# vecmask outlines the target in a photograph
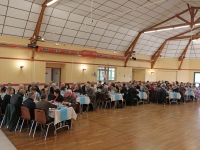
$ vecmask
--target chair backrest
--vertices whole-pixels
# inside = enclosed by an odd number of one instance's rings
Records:
[[[81,110],[80,102],[77,102],[76,105],[76,109],[75,110],[76,114],[80,114]]]
[[[99,100],[104,101],[106,101],[106,98],[104,93],[99,93]]]
[[[46,119],[45,112],[43,110],[35,109],[34,111],[35,117],[35,121],[41,124],[46,124]]]
[[[21,106],[21,116],[23,119],[30,120],[31,118],[30,117],[30,113],[28,108],[26,107]]]

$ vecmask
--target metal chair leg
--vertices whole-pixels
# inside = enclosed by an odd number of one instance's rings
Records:
[[[19,118],[15,129],[15,133],[17,129],[19,124],[20,118],[19,116]]]
[[[105,110],[107,105],[107,100],[105,103]]]
[[[21,132],[23,126],[24,120],[25,119],[23,119],[20,129],[19,133],[20,132]]]
[[[34,124],[34,121],[32,120],[31,128],[29,133],[29,137],[32,131],[32,128]]]
[[[48,133],[49,126],[48,124],[47,129],[45,136],[45,141]]]
[[[0,129],[2,127],[5,117],[5,114],[1,122]]]
[[[34,137],[36,129],[38,123],[36,121],[35,129],[34,130],[33,137]]]

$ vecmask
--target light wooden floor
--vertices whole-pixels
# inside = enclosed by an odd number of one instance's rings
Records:
[[[46,141],[40,138],[40,132],[37,132],[35,138],[29,137],[25,128],[21,133],[9,132],[3,127],[4,132],[18,150],[67,150],[65,149],[74,150],[200,150],[200,102],[189,102],[191,103],[176,105],[166,105],[166,106],[154,104],[148,104],[131,107],[129,106],[122,109],[100,109],[95,112],[86,113],[81,115],[81,125],[79,126],[77,121],[73,121],[73,129],[69,131],[67,130],[63,130],[58,132],[57,136],[54,136],[52,131],[49,134]]]

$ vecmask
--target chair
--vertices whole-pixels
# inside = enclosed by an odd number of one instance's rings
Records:
[[[102,106],[105,101],[105,109],[107,105],[107,103],[110,103],[110,109],[111,107],[111,102],[108,98],[107,100],[104,93],[100,93],[99,95],[99,99],[102,103]]]
[[[46,125],[47,127],[47,129],[45,135],[45,141],[48,133],[49,127],[49,126],[54,123],[53,121],[49,123],[46,123],[46,119],[45,112],[43,110],[35,109],[34,111],[35,117],[35,121],[36,123],[34,131],[33,136],[34,137],[37,125],[40,124],[42,129],[42,133],[43,131],[42,125]]]
[[[81,112],[81,106],[79,101],[78,103],[77,101],[76,106],[75,112],[76,112],[79,124],[80,127],[80,121],[79,117],[81,116],[79,116]]]
[[[34,122],[34,120],[31,120],[29,109],[26,107],[21,106],[21,118],[23,119],[22,123],[20,127],[20,132],[21,132],[24,122],[24,120],[27,120],[27,124],[28,126],[28,121],[31,121],[32,122],[31,127],[29,134],[30,136]],[[17,129],[18,125],[17,123],[17,125],[15,131]],[[19,119],[18,122],[20,119],[19,117]]]

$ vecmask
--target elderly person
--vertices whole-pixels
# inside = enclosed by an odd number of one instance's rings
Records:
[[[65,83],[62,82],[60,85],[60,89],[61,91],[65,91],[66,90]]]
[[[85,95],[89,97],[91,102],[92,102],[93,106],[93,110],[97,109],[96,108],[96,96],[94,91],[89,84],[86,84],[86,89],[87,89],[85,93],[87,93]]]
[[[19,88],[17,92],[21,91],[20,90],[25,88],[23,84],[19,84]]]
[[[54,93],[55,88],[56,90],[56,83],[52,83],[50,89],[50,91],[53,95]]]
[[[108,90],[108,86],[106,85],[105,84],[101,92],[102,93],[105,95],[106,99],[109,99],[110,97],[110,91]]]
[[[23,106],[28,108],[30,113],[31,120],[34,120],[34,110],[36,109],[36,105],[34,101],[35,95],[35,93],[33,92],[29,92],[28,97],[28,99],[23,102]]]
[[[50,88],[48,87],[47,86],[44,90],[44,92],[47,96],[48,101],[52,101],[55,97],[54,94],[50,93]]]
[[[143,84],[141,88],[142,93],[143,92],[146,92],[147,96],[149,94],[149,90],[145,84]]]
[[[48,86],[48,84],[44,84],[44,88],[42,89],[41,90],[41,94],[44,93],[45,93],[45,88],[49,87]]]
[[[46,123],[49,123],[53,121],[54,119],[49,116],[49,108],[57,108],[57,106],[48,102],[48,98],[47,94],[43,93],[42,95],[41,93],[41,101],[36,104],[36,108],[44,111],[45,113],[46,119]]]
[[[32,87],[31,90],[31,92],[33,92],[35,96],[34,98],[33,98],[35,102],[38,102],[40,99],[40,95],[37,91],[37,88],[36,87]]]
[[[35,87],[35,85],[36,87],[35,82],[33,82],[28,86],[28,90],[30,93],[31,89],[31,88]]]
[[[76,97],[75,99],[72,95],[72,91],[70,89],[66,91],[66,96],[65,94],[64,101],[61,103],[64,105],[70,106],[74,108],[75,110],[76,108]]]
[[[82,91],[78,85],[75,85],[75,88],[73,92],[78,94],[82,94]]]

